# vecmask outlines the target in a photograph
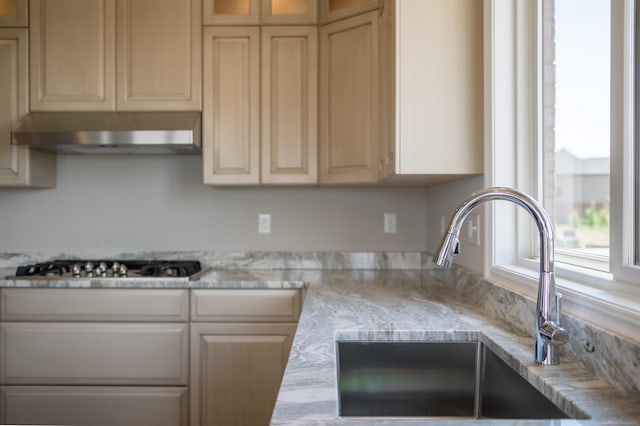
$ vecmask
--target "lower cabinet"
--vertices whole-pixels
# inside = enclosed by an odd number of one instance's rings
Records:
[[[279,389],[298,321],[301,304],[301,290],[80,289],[25,289],[0,289],[0,424],[57,424],[87,426],[129,426],[268,425]]]
[[[296,324],[193,324],[191,330],[191,425],[211,426],[218,425],[232,426],[237,425],[265,426],[269,424],[295,332]]]
[[[260,426],[269,424],[296,329],[301,307],[301,291],[282,289],[274,290],[234,290],[230,289],[212,290],[198,289],[191,292],[190,328],[191,333],[190,374],[190,426],[239,426],[243,425]]]
[[[188,424],[188,392],[186,387],[118,387],[74,386],[4,386],[0,388],[1,402],[0,409],[3,414],[3,423],[14,424],[50,424],[107,426],[122,425],[151,426],[171,426]]]

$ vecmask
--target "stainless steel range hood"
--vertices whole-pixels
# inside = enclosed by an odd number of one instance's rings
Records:
[[[26,146],[39,150],[69,154],[117,154],[128,153],[151,154],[192,154],[201,152],[201,112],[34,112],[24,116],[12,132],[12,144]]]

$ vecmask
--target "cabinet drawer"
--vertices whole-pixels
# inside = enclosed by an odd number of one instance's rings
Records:
[[[222,290],[192,290],[191,317],[192,321],[223,322],[249,322],[258,321],[281,322],[293,322],[298,320],[301,306],[300,290]]]
[[[0,328],[0,380],[2,384],[108,384],[147,385],[183,385],[187,383],[188,361],[188,324],[85,323],[1,323]]]
[[[188,318],[188,290],[174,289],[11,289],[2,289],[0,303],[1,321],[143,321],[186,322]]]
[[[186,426],[188,421],[188,393],[186,387],[84,387],[62,386],[53,387],[33,386],[5,386],[0,389],[1,398],[0,403],[0,421],[4,424],[57,424],[95,426],[133,425],[140,426]]]

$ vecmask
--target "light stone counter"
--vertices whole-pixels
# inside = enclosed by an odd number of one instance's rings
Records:
[[[470,340],[483,342],[537,388],[570,415],[587,414],[592,420],[547,420],[539,421],[489,420],[474,420],[469,424],[526,425],[552,425],[601,424],[640,425],[640,404],[612,388],[607,382],[590,374],[579,364],[563,355],[560,366],[538,366],[533,361],[533,339],[515,330],[508,330],[459,301],[447,290],[419,271],[334,271],[316,272],[308,271],[300,277],[309,284],[300,321],[272,419],[272,425],[345,425],[467,424],[470,420],[441,420],[409,419],[395,420],[342,418],[338,417],[335,348],[335,340]]]

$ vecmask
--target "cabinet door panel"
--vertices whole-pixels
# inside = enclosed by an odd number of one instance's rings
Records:
[[[165,388],[161,387],[89,387],[58,386],[54,387],[34,386],[3,386],[1,390],[1,420],[3,424],[57,424],[91,426],[116,426],[120,425],[153,426],[186,426],[188,422],[188,393],[186,387]]]
[[[0,295],[0,318],[4,321],[142,321],[186,322],[188,318],[188,291],[175,289],[38,289],[3,289]]]
[[[262,36],[262,183],[317,183],[317,31],[315,27],[263,27]]]
[[[113,110],[115,106],[114,80],[115,0],[33,0],[31,4],[31,110]]]
[[[28,112],[28,30],[23,28],[0,28],[0,94],[0,159],[0,186],[54,186],[56,181],[55,176],[56,170],[55,155],[51,154],[32,151],[25,147],[18,147],[11,145],[11,130],[21,117]]]
[[[320,181],[327,183],[373,182],[377,181],[378,137],[378,46],[377,13],[372,12],[327,25],[321,28],[321,89],[320,162]]]
[[[192,344],[191,365],[191,422],[192,426],[225,425],[230,426],[239,425],[268,426],[287,361],[296,326],[292,324],[192,324],[191,339]]]
[[[216,27],[204,29],[204,62],[203,145],[204,182],[222,184],[259,184],[260,128],[260,72],[259,29],[255,27]]]
[[[200,110],[200,4],[199,0],[118,0],[118,39],[117,108],[121,110]]]
[[[188,324],[86,323],[1,323],[0,336],[2,343],[0,350],[0,381],[4,384],[92,384],[183,385],[187,382]]]
[[[191,321],[244,322],[264,321],[271,322],[290,322],[298,320],[301,307],[301,290],[241,290],[225,289],[203,290],[192,290],[191,309]]]

